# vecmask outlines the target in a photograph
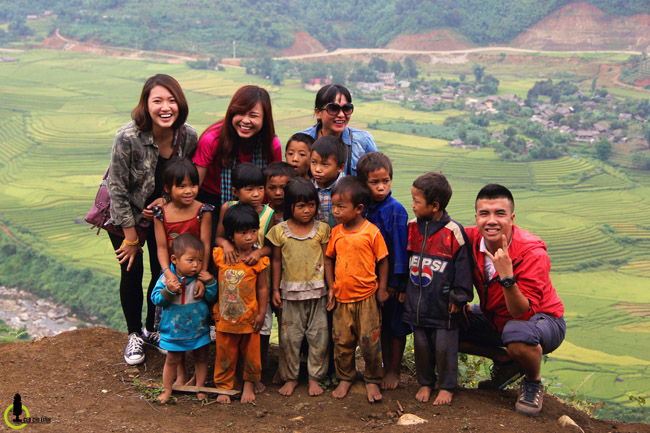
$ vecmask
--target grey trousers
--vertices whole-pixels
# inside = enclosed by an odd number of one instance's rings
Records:
[[[457,386],[458,366],[458,341],[459,329],[445,329],[418,327],[414,326],[413,338],[414,344],[416,373],[420,385],[434,388],[436,383],[436,375],[435,370],[437,365],[438,375],[438,389],[452,390]]]
[[[283,300],[280,346],[284,360],[280,362],[279,369],[281,378],[285,381],[297,380],[300,366],[300,348],[305,337],[309,346],[307,367],[310,378],[320,380],[328,370],[328,348],[329,338],[326,307],[327,301],[327,295],[318,299],[304,300],[299,301]]]

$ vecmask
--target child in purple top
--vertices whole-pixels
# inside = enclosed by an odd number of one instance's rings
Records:
[[[391,196],[391,187],[393,171],[390,159],[382,153],[376,152],[368,152],[359,159],[357,167],[357,176],[370,187],[372,194],[372,200],[365,217],[379,228],[389,251],[389,267],[388,286],[389,298],[382,308],[382,348],[384,371],[384,377],[382,383],[382,389],[395,389],[399,384],[401,362],[406,342],[406,336],[412,332],[411,327],[402,321],[403,307],[403,300],[408,277],[407,235],[408,215],[404,207],[396,199]]]

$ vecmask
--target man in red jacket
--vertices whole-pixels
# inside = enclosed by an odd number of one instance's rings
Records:
[[[467,306],[465,311],[468,329],[461,331],[459,351],[491,358],[493,362],[492,378],[478,383],[480,389],[501,389],[524,375],[519,394],[515,407],[515,411],[531,416],[537,416],[542,409],[543,388],[540,371],[542,355],[554,351],[564,339],[566,327],[563,317],[564,307],[550,280],[550,261],[544,242],[538,237],[514,225],[514,200],[512,194],[505,186],[490,184],[482,188],[477,196],[475,204],[476,226],[465,229],[471,244],[474,262],[473,280],[480,299],[480,305]]]

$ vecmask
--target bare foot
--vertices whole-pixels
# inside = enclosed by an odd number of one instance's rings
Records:
[[[208,398],[208,394],[204,392],[198,392],[197,395],[197,399],[200,401],[202,401]]]
[[[241,398],[241,403],[244,404],[250,403],[254,401],[256,397],[255,396],[254,386],[253,382],[245,381],[244,384],[242,393]]]
[[[347,394],[353,382],[349,381],[341,380],[338,385],[336,389],[332,392],[332,395],[336,398],[340,399],[344,398]]]
[[[219,394],[217,398],[217,402],[223,404],[230,404],[231,402],[230,396],[222,394]]]
[[[174,380],[174,385],[186,385],[187,380],[187,376],[185,375],[186,376],[177,375],[175,382]]]
[[[292,394],[298,383],[297,381],[287,381],[279,390],[280,395],[288,396],[292,395]]]
[[[254,389],[254,393],[261,393],[265,391],[266,390],[266,386],[260,381],[257,381],[253,383]]]
[[[196,384],[196,375],[194,375],[184,384],[187,386],[195,386]]]
[[[315,396],[322,395],[324,391],[323,390],[323,389],[315,379],[309,378],[309,395],[311,396]]]
[[[168,400],[170,397],[172,393],[172,390],[170,389],[168,390],[164,390],[157,398],[158,402],[162,404],[165,404]]]
[[[392,370],[390,370],[385,373],[381,386],[381,389],[393,390],[397,388],[399,384],[400,378],[399,373]]]
[[[424,403],[428,402],[432,391],[432,388],[427,386],[421,386],[417,393],[415,397],[417,401]]]
[[[453,396],[453,393],[449,391],[442,389],[441,389],[433,403],[433,405],[447,405],[451,404]]]
[[[380,388],[377,384],[371,383],[366,383],[366,388],[368,401],[371,403],[377,402],[382,400],[383,397],[381,393]]]

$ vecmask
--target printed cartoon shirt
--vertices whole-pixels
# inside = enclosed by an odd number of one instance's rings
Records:
[[[359,230],[353,231],[346,231],[341,223],[332,229],[330,241],[326,253],[327,257],[335,259],[335,280],[333,286],[334,294],[338,302],[347,303],[361,301],[373,295],[378,287],[376,271],[376,263],[389,255],[386,244],[378,228],[373,224],[366,220]]]
[[[217,331],[238,334],[253,333],[253,325],[259,310],[256,287],[258,275],[264,271],[270,264],[270,258],[263,256],[256,265],[252,266],[239,262],[232,266],[225,263],[222,248],[218,247],[213,250],[213,258],[218,269],[219,299],[212,309]]]

